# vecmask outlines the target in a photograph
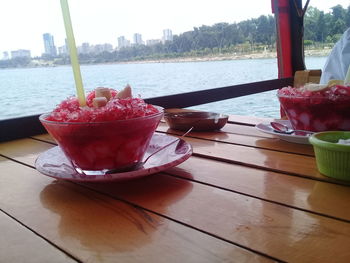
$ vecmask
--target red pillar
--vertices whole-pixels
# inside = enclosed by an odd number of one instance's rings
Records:
[[[272,7],[272,11],[275,15],[276,23],[276,29],[277,41],[276,39],[278,62],[278,78],[293,77],[292,54],[291,31],[291,24],[289,0],[271,0]]]

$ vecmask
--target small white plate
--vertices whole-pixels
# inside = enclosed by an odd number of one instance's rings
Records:
[[[275,130],[271,127],[270,123],[260,123],[256,125],[257,129],[262,132],[273,135],[281,139],[282,140],[294,143],[303,144],[310,144],[308,139],[310,135],[304,135],[284,134],[280,133],[273,131]],[[274,122],[278,122],[287,126],[289,127],[287,128],[293,129],[289,120],[277,120]]]

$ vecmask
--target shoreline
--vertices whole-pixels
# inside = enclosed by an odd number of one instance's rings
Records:
[[[253,59],[262,59],[277,58],[276,52],[261,52],[263,53],[258,53],[236,54],[218,55],[199,57],[186,57],[178,58],[162,59],[158,59],[134,61],[117,62],[103,63],[99,64],[136,64],[159,63],[174,63],[195,62],[218,61],[240,60]],[[323,49],[321,50],[305,50],[304,53],[305,57],[324,57],[328,56],[332,49]],[[100,63],[92,64],[91,65],[95,65]],[[91,64],[83,64],[85,65],[89,65]]]
[[[193,62],[217,61],[234,60],[257,59],[262,59],[277,58],[277,52],[261,52],[263,53],[258,53],[236,54],[229,54],[225,55],[221,54],[211,56],[197,57],[185,57],[179,58],[163,59],[159,59],[136,61],[117,62],[105,63],[100,64],[136,64],[159,63],[170,63]],[[332,49],[330,47],[329,49],[305,50],[303,55],[306,57],[324,57],[328,56]]]
[[[265,51],[260,53],[234,54],[219,54],[210,56],[196,57],[184,57],[164,59],[157,59],[141,60],[118,62],[119,61],[114,62],[92,63],[81,63],[81,66],[96,65],[101,65],[124,64],[137,64],[160,63],[178,63],[197,62],[220,61],[240,60],[255,59],[264,59],[277,58],[277,52],[269,52]],[[70,64],[60,65],[53,64],[53,62],[48,62],[42,63],[37,60],[33,60],[31,65],[24,67],[12,67],[0,68],[1,69],[31,68],[42,68],[53,67],[70,66]],[[330,47],[329,49],[305,50],[304,53],[305,57],[323,57],[328,56],[331,51]]]

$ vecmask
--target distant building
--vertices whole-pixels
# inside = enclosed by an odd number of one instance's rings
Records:
[[[113,47],[111,44],[107,43],[103,44],[91,45],[88,43],[83,43],[82,45],[77,48],[79,54],[98,54],[104,52],[111,52],[113,51]]]
[[[24,57],[31,58],[31,54],[30,50],[26,50],[20,49],[21,50],[11,51],[11,57],[12,59],[20,57]]]
[[[110,52],[114,51],[113,50],[113,45],[108,43],[104,43],[106,44],[103,44],[103,51]]]
[[[64,55],[68,55],[68,53],[67,46],[66,45],[58,47],[58,55],[63,56]]]
[[[67,39],[65,39],[65,44],[63,46],[57,47],[57,51],[59,56],[67,56],[69,52],[68,47]]]
[[[120,36],[119,38],[118,36],[118,47],[119,49],[125,47],[129,47],[130,45],[130,41],[125,38],[124,36]]]
[[[91,46],[91,48],[90,52],[96,54],[102,53],[103,51],[103,45],[99,44]]]
[[[86,54],[90,53],[90,44],[86,42],[84,44],[83,42],[80,48],[79,53]]]
[[[133,43],[136,45],[140,45],[144,44],[143,40],[142,39],[142,35],[138,33],[135,33],[133,36]]]
[[[69,47],[67,39],[65,39],[65,46],[67,51],[67,55],[69,52]]]
[[[151,39],[146,41],[146,45],[150,46],[155,45],[161,43],[161,40],[159,39]]]
[[[168,29],[164,29],[163,31],[163,35],[162,40],[164,44],[166,41],[173,41],[173,39],[172,30]]]
[[[3,58],[1,59],[5,60],[8,60],[9,58],[9,54],[6,50],[4,53],[3,51]]]
[[[54,43],[54,39],[52,35],[48,33],[44,33],[46,34],[43,34],[44,45],[45,53],[43,53],[47,55],[56,56],[57,54],[57,50]]]

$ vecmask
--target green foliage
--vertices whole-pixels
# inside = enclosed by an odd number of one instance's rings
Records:
[[[227,23],[218,23],[211,26],[203,25],[192,30],[173,37],[173,41],[169,41],[163,44],[158,44],[150,46],[142,45],[138,45],[119,49],[118,51],[95,55],[91,58],[87,55],[80,55],[80,62],[87,63],[93,59],[96,62],[125,61],[152,59],[164,59],[169,58],[206,56],[231,53],[245,53],[257,50],[259,45],[264,45],[272,48],[275,44],[275,24],[274,17],[270,16],[261,16],[258,18],[231,24]]]
[[[262,16],[232,24],[226,23],[218,23],[211,26],[203,25],[199,27],[195,27],[192,31],[185,32],[179,35],[175,35],[172,42],[168,42],[151,46],[140,45],[127,48],[123,48],[108,55],[102,56],[101,54],[97,55],[99,61],[123,61],[153,59],[162,59],[166,58],[207,56],[225,54],[241,54],[255,52],[261,52],[266,49],[271,50],[275,47],[276,38],[275,27],[275,20],[273,16]],[[339,5],[331,7],[332,12],[326,13],[313,7],[309,7],[304,20],[304,42],[305,46],[323,46],[318,43],[335,43],[350,24],[350,5],[346,10]]]
[[[342,35],[350,25],[350,6],[345,10],[341,5],[337,5],[331,8],[331,13],[325,13],[313,7],[309,7],[306,13],[304,21],[304,39],[313,41],[314,43],[319,42],[323,43],[326,42],[333,43],[339,39],[339,35]]]
[[[304,40],[304,45],[306,46],[310,46],[314,44],[315,43],[311,40]]]

